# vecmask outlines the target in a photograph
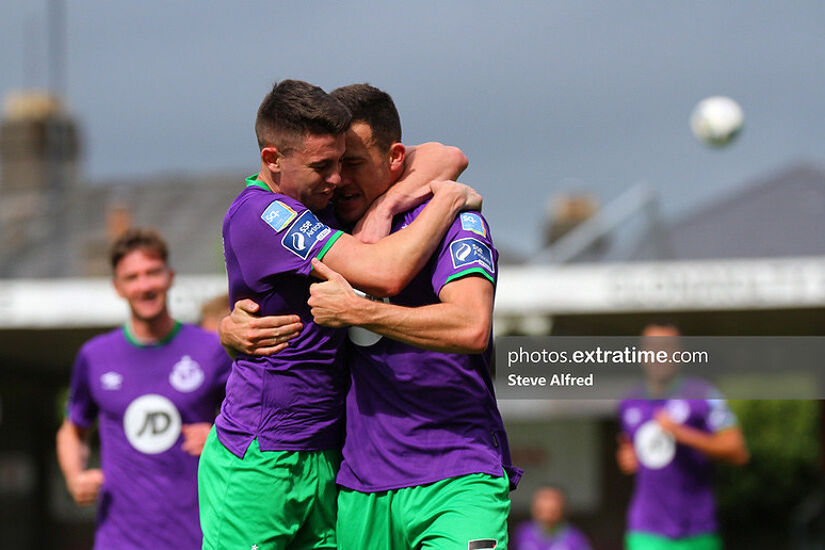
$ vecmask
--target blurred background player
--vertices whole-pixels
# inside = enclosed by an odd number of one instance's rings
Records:
[[[200,316],[199,325],[205,330],[217,334],[219,330],[221,320],[231,312],[229,297],[227,293],[223,293],[203,303],[200,312]]]
[[[680,377],[673,364],[645,364],[644,368],[646,379],[645,391],[619,403],[620,421],[623,431],[618,438],[617,461],[622,472],[636,476],[633,496],[630,505],[625,543],[628,550],[716,550],[723,547],[718,531],[712,480],[714,459],[736,465],[744,465],[749,458],[744,438],[735,417],[717,390],[704,380]],[[642,330],[642,344],[645,349],[664,350],[671,353],[680,349],[678,328],[670,324],[650,324]]]
[[[541,487],[534,492],[531,508],[532,519],[520,525],[516,530],[512,546],[513,550],[592,550],[589,542],[585,535],[578,529],[569,523],[566,518],[566,496],[560,487],[548,484]]]
[[[79,506],[98,503],[95,549],[130,548],[164,549],[199,548],[201,543],[197,504],[197,468],[199,455],[221,399],[231,363],[215,335],[200,328],[175,321],[169,314],[166,297],[175,277],[169,266],[167,247],[161,236],[151,229],[132,228],[126,231],[113,245],[110,254],[114,289],[129,304],[130,316],[123,327],[94,338],[82,346],[74,364],[66,417],[57,435],[57,457],[70,493]],[[101,469],[87,469],[89,453],[87,433],[97,419],[101,448]]]

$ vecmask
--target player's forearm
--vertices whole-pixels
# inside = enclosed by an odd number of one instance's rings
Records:
[[[343,275],[353,286],[375,296],[395,295],[405,287],[427,262],[464,204],[463,198],[452,192],[437,193],[429,203],[409,226],[371,245],[366,245],[351,238],[342,237],[342,246],[334,245],[324,258],[324,263]]]
[[[677,425],[672,432],[678,443],[689,446],[698,450],[714,460],[718,460],[737,465],[745,464],[749,459],[749,454],[740,431],[734,428],[715,433],[709,433],[684,425]]]
[[[86,469],[89,455],[89,447],[85,439],[85,433],[72,424],[68,421],[64,421],[57,433],[56,440],[56,448],[58,463],[62,472],[67,482],[82,472]]]
[[[460,149],[435,142],[431,142],[407,148],[405,169],[398,181],[379,199],[378,209],[383,211],[390,215],[395,215],[406,211],[417,206],[433,194],[428,183],[434,180],[454,180],[465,170],[468,164],[467,158]]]
[[[454,304],[442,303],[412,308],[362,299],[357,308],[351,309],[350,324],[360,326],[387,337],[418,347],[435,351],[449,353],[475,354],[483,352],[489,344],[490,324],[466,309]]]

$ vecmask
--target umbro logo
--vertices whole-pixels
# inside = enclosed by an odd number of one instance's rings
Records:
[[[103,390],[117,390],[121,389],[123,379],[122,375],[118,373],[113,371],[109,371],[101,375],[100,380]]]

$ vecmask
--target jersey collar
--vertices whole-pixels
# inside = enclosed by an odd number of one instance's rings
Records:
[[[165,336],[159,340],[151,342],[146,342],[139,340],[132,332],[128,320],[123,326],[124,335],[127,341],[134,346],[140,348],[146,348],[161,347],[171,342],[180,331],[182,324],[180,321],[175,321],[175,324],[171,331]]]
[[[245,182],[247,187],[259,187],[267,191],[272,192],[271,190],[265,183],[258,179],[258,175],[254,174],[246,178]]]

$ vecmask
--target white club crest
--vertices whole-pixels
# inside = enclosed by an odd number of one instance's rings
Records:
[[[666,411],[674,422],[681,424],[688,420],[690,413],[690,406],[687,401],[680,399],[675,399],[673,400],[669,400],[665,405]]]
[[[189,356],[185,355],[174,365],[169,377],[169,381],[173,388],[181,392],[187,393],[193,391],[202,385],[205,375],[200,365]]]
[[[640,422],[642,418],[642,414],[640,410],[636,407],[630,407],[624,411],[623,415],[623,419],[625,423],[629,426],[634,426]]]

